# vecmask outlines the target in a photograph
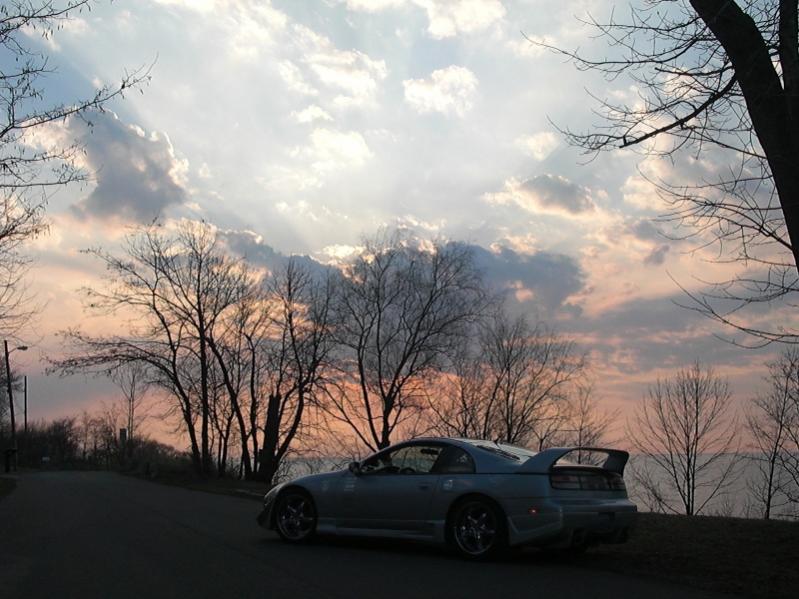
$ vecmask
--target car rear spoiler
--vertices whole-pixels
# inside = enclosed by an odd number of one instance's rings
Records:
[[[570,453],[580,451],[602,453],[606,454],[607,457],[601,467],[606,470],[622,475],[630,454],[625,451],[612,449],[591,447],[569,447],[567,448],[552,448],[539,452],[520,465],[518,472],[532,474],[547,474],[555,464],[559,460]]]

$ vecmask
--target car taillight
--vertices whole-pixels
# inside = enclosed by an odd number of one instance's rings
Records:
[[[581,484],[580,477],[574,474],[560,473],[554,473],[550,475],[551,487],[558,489],[562,489],[577,490],[581,489]]]
[[[619,490],[626,491],[626,486],[622,476],[616,473],[612,473],[609,477],[610,488],[613,490]]]
[[[625,491],[626,487],[623,479],[621,475],[617,473],[605,471],[555,470],[550,475],[550,481],[552,488],[566,490],[603,491],[611,490],[618,491]]]

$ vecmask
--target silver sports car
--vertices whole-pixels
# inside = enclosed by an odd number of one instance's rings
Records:
[[[637,508],[628,498],[622,475],[629,453],[620,450],[593,448],[554,448],[538,452],[488,441],[445,438],[423,438],[393,445],[359,462],[352,462],[347,470],[307,476],[274,487],[267,494],[257,523],[276,532],[286,541],[294,543],[306,542],[316,534],[402,538],[447,543],[466,557],[479,559],[494,555],[509,546],[536,545],[581,550],[594,543],[624,543],[635,520]]]

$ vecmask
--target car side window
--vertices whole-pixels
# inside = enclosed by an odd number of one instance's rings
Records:
[[[463,449],[453,446],[448,446],[442,453],[438,462],[435,467],[435,472],[443,474],[470,474],[475,472],[475,465],[472,457]]]
[[[367,459],[362,465],[362,472],[374,474],[424,474],[432,472],[433,468],[437,461],[443,449],[440,445],[421,445],[404,446],[390,452],[384,452]]]

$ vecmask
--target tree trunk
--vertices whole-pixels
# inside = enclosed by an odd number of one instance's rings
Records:
[[[270,393],[267,406],[267,415],[264,430],[264,441],[262,447],[262,456],[259,466],[259,479],[270,484],[279,466],[277,456],[277,451],[280,422],[279,416],[281,397],[279,393]]]
[[[799,270],[799,171],[796,167],[797,146],[799,142],[799,82],[797,76],[796,2],[781,2],[780,27],[780,58],[784,73],[785,89],[775,69],[767,46],[755,23],[735,2],[728,0],[691,0],[691,4],[723,47],[733,66],[736,78],[742,91],[753,126],[768,162],[782,209],[795,265]]]

